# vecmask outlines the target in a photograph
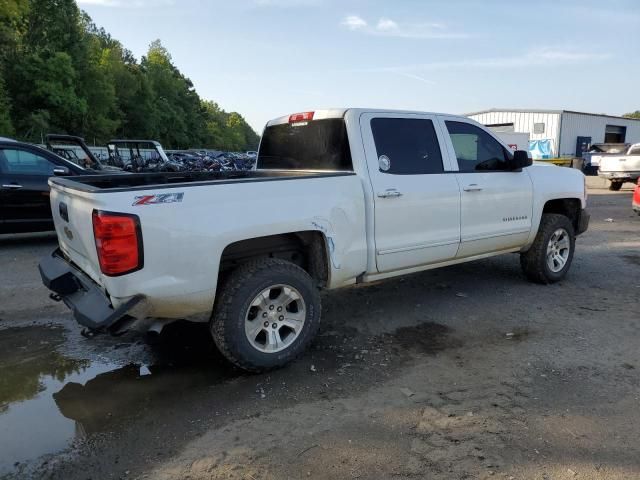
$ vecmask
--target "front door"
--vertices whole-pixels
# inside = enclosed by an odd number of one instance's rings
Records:
[[[374,195],[374,231],[377,268],[379,272],[387,272],[445,261],[454,258],[460,242],[460,191],[447,156],[443,154],[442,134],[434,116],[417,114],[366,113],[361,116],[361,126],[365,147],[366,158]]]
[[[511,153],[494,137],[478,126],[460,119],[450,120],[441,116],[442,127],[448,132],[449,150],[457,162],[459,171],[456,175],[461,189],[461,245],[456,257],[461,258],[508,249],[525,245],[532,227],[533,193],[532,182],[526,170],[510,171],[506,168],[506,162]]]

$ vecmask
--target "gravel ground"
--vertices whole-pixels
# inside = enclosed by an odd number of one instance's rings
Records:
[[[64,307],[49,300],[36,272],[37,259],[55,246],[55,238],[47,234],[0,238],[0,478],[102,479],[107,478],[200,479],[398,478],[461,479],[640,479],[640,354],[637,343],[640,338],[640,218],[631,212],[629,187],[612,193],[590,178],[591,228],[579,239],[572,269],[566,280],[550,287],[531,284],[524,280],[515,254],[325,294],[322,332],[311,350],[295,364],[267,375],[245,375],[226,364],[213,347],[204,325],[176,323],[151,342],[135,332],[119,337],[84,338]]]

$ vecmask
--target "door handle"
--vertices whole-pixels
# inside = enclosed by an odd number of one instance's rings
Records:
[[[396,198],[402,196],[403,194],[395,189],[387,189],[386,191],[378,193],[377,196],[380,198]]]
[[[471,184],[463,188],[464,191],[469,192],[481,191],[483,190],[482,187],[481,187],[476,184]]]
[[[18,189],[23,188],[22,185],[13,183],[15,184],[4,184],[3,183],[2,188],[14,189]]]

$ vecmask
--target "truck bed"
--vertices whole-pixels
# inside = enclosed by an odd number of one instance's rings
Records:
[[[331,241],[332,268],[329,279],[330,287],[353,283],[356,275],[366,270],[365,206],[362,182],[354,172],[284,171],[262,170],[256,171],[213,173],[148,173],[94,177],[50,178],[52,210],[62,256],[78,268],[105,293],[115,310],[139,294],[146,300],[128,314],[137,318],[183,318],[210,312],[215,296],[219,268],[226,248],[237,242],[293,232],[317,232]],[[98,211],[135,216],[140,226],[142,268],[122,276],[109,276],[101,272],[94,234],[93,214]],[[162,197],[167,194],[177,195],[172,201],[140,202],[145,197]]]
[[[295,170],[257,170],[252,171],[208,172],[144,173],[123,175],[80,176],[72,177],[51,177],[50,182],[60,186],[90,193],[134,191],[151,189],[193,186],[270,181],[356,175],[352,171],[317,171]]]

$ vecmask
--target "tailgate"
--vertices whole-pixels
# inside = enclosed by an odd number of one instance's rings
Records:
[[[604,172],[633,172],[640,171],[640,155],[630,155],[628,156],[606,156],[601,158],[600,165],[600,170]]]
[[[95,281],[101,285],[101,277],[94,238],[92,219],[93,211],[96,207],[94,199],[91,194],[64,187],[50,181],[51,192],[50,197],[53,218],[60,248],[67,257]]]

